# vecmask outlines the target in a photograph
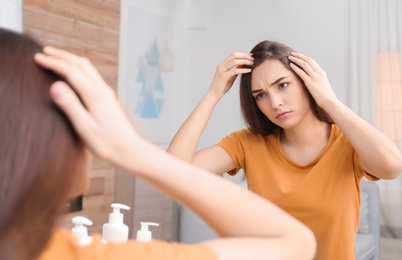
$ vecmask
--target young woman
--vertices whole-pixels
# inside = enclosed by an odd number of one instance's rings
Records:
[[[8,31],[0,28],[0,56],[2,60],[0,67],[0,168],[0,201],[0,259],[150,259],[203,259],[313,259],[315,252],[315,239],[310,230],[285,212],[266,200],[216,176],[173,157],[140,137],[121,108],[113,91],[105,82],[88,60],[58,49],[48,47],[44,49],[29,37]],[[221,235],[220,239],[193,245],[155,241],[143,243],[132,240],[127,243],[115,244],[103,244],[99,235],[95,235],[92,244],[80,247],[70,231],[55,228],[56,220],[68,200],[84,192],[88,183],[87,172],[90,159],[89,148],[104,159],[153,184],[196,212],[203,218]],[[224,202],[234,197],[239,198],[232,203]],[[259,215],[253,213],[254,207],[259,209]],[[217,198],[223,189],[226,195]],[[63,110],[72,124],[64,117]]]
[[[395,144],[382,133],[360,118],[338,100],[333,91],[325,73],[314,60],[294,51],[289,47],[277,42],[263,41],[255,46],[250,53],[234,53],[218,65],[215,76],[210,88],[199,104],[181,127],[172,141],[168,149],[170,153],[200,167],[218,174],[228,173],[233,175],[243,168],[249,189],[273,202],[308,226],[314,233],[318,243],[316,259],[355,259],[355,239],[359,224],[360,182],[363,177],[373,180],[395,178],[402,172],[402,154]],[[218,144],[196,152],[198,142],[215,106],[231,87],[237,75],[241,75],[240,88],[241,108],[248,128],[236,131],[222,139]],[[259,208],[253,209],[258,214]]]

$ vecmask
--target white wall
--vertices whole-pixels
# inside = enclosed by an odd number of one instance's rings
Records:
[[[248,1],[240,0],[217,0],[205,1],[209,4],[204,15],[207,28],[203,29],[189,29],[186,17],[191,15],[187,0],[176,0],[171,2],[171,10],[176,26],[175,44],[174,48],[177,64],[174,76],[174,87],[172,93],[173,107],[172,112],[171,133],[172,137],[208,88],[213,77],[217,63],[233,52],[249,52],[253,46],[265,39],[281,41],[298,51],[315,58],[326,71],[336,93],[340,99],[344,100],[345,65],[344,1],[322,0],[305,0],[301,1],[289,0],[252,0]],[[214,144],[227,134],[243,126],[238,97],[238,86],[236,81],[236,86],[225,96],[216,109],[200,143],[200,148]]]
[[[6,28],[14,31],[21,32],[22,32],[23,15],[22,14],[22,0],[0,0],[0,27]]]

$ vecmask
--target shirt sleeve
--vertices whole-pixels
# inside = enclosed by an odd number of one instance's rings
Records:
[[[225,151],[230,157],[235,165],[235,168],[227,172],[228,174],[232,175],[232,176],[237,174],[237,172],[241,169],[244,164],[244,151],[243,146],[241,141],[241,137],[244,131],[240,130],[232,133],[223,138],[217,145],[225,150]]]
[[[381,179],[367,172],[361,167],[358,159],[358,155],[356,151],[354,150],[353,160],[355,172],[356,172],[358,176],[356,177],[360,180],[364,177],[371,181],[376,181]]]
[[[86,246],[79,246],[73,234],[68,230],[56,230],[48,244],[39,257],[40,260],[51,260],[55,259],[62,260],[71,260],[69,259],[84,260],[90,259],[99,260],[110,260],[114,259],[127,260],[137,259],[158,260],[162,259],[167,260],[216,260],[216,257],[211,249],[204,245],[198,244],[187,244],[157,240],[153,240],[149,242],[139,242],[135,240],[130,240],[125,243],[103,243],[99,234],[93,236],[93,242]]]

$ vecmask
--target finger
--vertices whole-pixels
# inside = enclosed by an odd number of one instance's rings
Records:
[[[64,60],[81,67],[81,69],[87,69],[87,73],[98,76],[99,75],[97,71],[89,60],[85,57],[76,55],[72,53],[65,50],[49,46],[45,46],[43,49],[43,53],[47,54],[46,55],[58,58]]]
[[[231,55],[221,62],[227,70],[237,65],[237,66],[242,64],[247,65],[245,64],[251,65],[254,61],[254,59],[250,53],[232,53]]]
[[[249,68],[241,68],[235,67],[231,69],[231,72],[235,74],[235,75],[246,74],[251,72],[253,70]]]
[[[37,64],[58,74],[66,79],[70,85],[78,94],[89,110],[93,111],[98,109],[95,104],[101,101],[103,94],[107,88],[101,86],[107,86],[94,67],[90,63],[80,65],[81,61],[75,56],[65,52],[59,52],[62,55],[52,56],[41,54],[36,54],[34,58]],[[82,68],[86,66],[86,70]],[[98,88],[95,90],[92,88]]]
[[[61,59],[71,61],[69,62],[74,62],[78,60],[79,58],[78,56],[72,53],[65,50],[49,46],[45,46],[43,49],[43,53],[47,54],[45,55],[56,57]]]
[[[105,83],[101,85],[108,85],[104,81],[102,77],[94,66],[88,58],[79,56],[64,50],[48,46],[45,46],[43,52],[48,56],[53,57],[57,60],[64,61],[67,65],[76,67],[76,69],[81,70],[85,76],[92,80],[96,83]],[[74,76],[74,73],[69,70],[62,70],[61,67],[56,67],[52,69],[60,69],[58,73],[67,77]],[[91,88],[91,85],[86,86]]]
[[[301,69],[308,75],[312,77],[313,77],[315,72],[311,66],[305,61],[299,58],[293,56],[289,56],[289,60],[292,61],[290,62],[296,65]]]
[[[84,57],[78,56],[74,54],[67,51],[49,46],[47,46],[43,48],[43,53],[47,55],[48,56],[63,60],[78,67],[82,70],[84,70],[87,75],[94,78],[98,77],[97,72],[94,68],[91,68],[91,64],[92,65],[88,59]]]
[[[87,58],[81,57],[63,50],[58,49],[51,47],[46,47],[42,50],[46,55],[39,54],[35,55],[35,60],[48,69],[52,70],[61,76],[65,77],[67,79],[75,79],[71,77],[79,70],[82,71],[85,76],[89,79],[100,82],[104,81],[98,72],[92,64]]]
[[[225,64],[222,65],[222,70],[224,71],[228,71],[232,70],[236,68],[242,68],[246,66],[252,66],[254,62],[255,61],[244,59],[235,59],[227,61]]]
[[[250,66],[253,65],[253,61],[238,59],[234,60],[232,60],[227,63],[223,65],[224,70],[228,71],[238,67]]]
[[[83,105],[78,97],[70,87],[64,82],[59,81],[52,84],[50,88],[50,95],[52,99],[56,104],[66,115],[69,119],[77,133],[81,136],[83,140],[87,142],[87,144],[91,146],[89,141],[94,132],[96,128],[96,123],[89,113]]]
[[[86,100],[90,94],[90,90],[87,90],[87,86],[92,86],[94,82],[84,75],[79,75],[83,73],[75,66],[69,61],[50,56],[43,54],[39,53],[34,56],[35,62],[39,65],[58,74],[62,77],[69,82],[70,86],[74,88],[74,89],[82,99],[85,104],[87,103]]]
[[[243,59],[254,60],[253,55],[252,53],[244,53],[234,52],[236,53],[232,53],[228,58],[227,56],[226,60],[235,59]]]
[[[296,58],[301,60],[308,64],[312,69],[313,71],[318,73],[323,71],[322,69],[315,60],[310,57],[307,56],[300,53],[294,52],[293,51],[289,57],[292,58]]]
[[[308,74],[302,69],[297,65],[293,64],[291,61],[290,66],[295,73],[306,83],[306,81],[310,78]]]
[[[76,62],[74,62],[64,59],[39,53],[34,56],[35,62],[39,65],[47,69],[52,71],[66,79],[74,89],[78,92],[83,92],[87,88],[93,85],[92,78],[88,76],[88,73],[83,73],[82,69],[78,66]]]

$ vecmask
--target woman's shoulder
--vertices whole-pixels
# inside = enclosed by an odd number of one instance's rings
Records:
[[[247,128],[243,128],[235,131],[228,135],[229,136],[233,136],[239,139],[248,140],[264,140],[274,138],[276,138],[277,134],[275,132],[271,134],[264,136],[263,135],[254,133],[251,129]]]
[[[347,147],[349,147],[350,149],[354,149],[353,148],[349,140],[337,124],[332,124],[331,129],[331,133],[329,143],[331,146],[335,144],[339,144],[337,145],[344,148]]]
[[[200,244],[188,245],[180,243],[170,242],[158,240],[154,240],[146,243],[133,240],[129,240],[125,243],[104,243],[101,239],[100,234],[94,234],[91,243],[85,246],[78,245],[77,240],[70,230],[64,229],[56,229],[53,233],[46,247],[40,256],[38,260],[71,259],[164,259],[168,260],[189,259],[216,259],[213,251],[205,245]],[[109,258],[106,256],[113,256]]]
[[[253,133],[249,128],[245,128],[234,131],[225,137],[220,141],[218,145],[225,147],[241,147],[244,151],[250,148],[254,148],[262,146],[265,147],[268,145],[274,145],[277,139],[277,134],[273,133],[269,135],[265,136],[258,134]]]
[[[253,136],[254,136],[254,135],[250,129],[248,128],[242,128],[244,129],[239,129],[235,131],[234,131],[229,135],[233,135],[241,138],[249,138]]]
[[[39,258],[40,260],[61,259],[72,259],[76,253],[74,249],[78,248],[78,244],[73,234],[69,230],[65,229],[56,229],[51,236],[49,240],[47,245],[42,252]]]
[[[334,123],[331,126],[331,137],[335,139],[347,139],[343,132],[340,128],[339,126]]]

